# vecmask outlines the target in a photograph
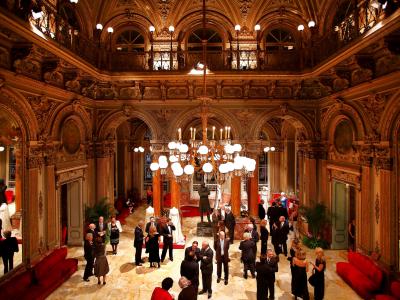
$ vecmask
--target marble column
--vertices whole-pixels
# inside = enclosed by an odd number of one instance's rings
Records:
[[[97,145],[96,154],[96,181],[97,185],[96,196],[96,201],[97,201],[104,197],[107,197],[109,203],[114,203],[114,176],[116,175],[114,172],[114,143],[110,143],[102,142]]]
[[[161,197],[162,193],[161,186],[161,173],[159,169],[155,172],[153,172],[153,178],[152,176],[153,186],[153,204],[154,212],[155,216],[159,217],[161,214]]]
[[[249,177],[249,192],[248,190],[249,200],[248,202],[249,206],[249,215],[252,216],[258,216],[258,160],[257,163],[256,168],[253,173],[253,177]]]
[[[240,214],[241,200],[241,178],[242,177],[233,175],[231,181],[231,202],[232,212],[234,216],[239,216]]]
[[[180,202],[181,196],[180,185],[176,180],[175,178],[171,178],[170,181],[171,200],[171,208],[174,207],[178,209],[180,209]]]

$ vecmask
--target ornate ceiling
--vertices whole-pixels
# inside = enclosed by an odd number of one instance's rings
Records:
[[[309,20],[314,20],[322,31],[325,26],[330,10],[335,10],[338,6],[338,2],[345,1],[329,0],[320,1],[316,0],[206,0],[208,23],[220,26],[233,33],[235,24],[240,24],[242,28],[252,31],[255,24],[260,24],[262,29],[279,24],[285,24],[296,29],[299,24],[307,24]],[[100,23],[104,25],[117,27],[127,23],[134,23],[139,24],[146,30],[150,24],[155,26],[157,33],[171,25],[175,25],[176,31],[184,30],[188,25],[192,27],[201,22],[202,0],[80,0],[77,6],[80,15],[84,16],[86,25],[93,29],[95,24]]]

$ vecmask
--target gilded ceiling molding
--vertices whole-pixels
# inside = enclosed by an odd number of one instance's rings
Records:
[[[399,130],[400,122],[400,89],[398,88],[392,96],[388,100],[385,109],[382,114],[381,119],[378,130],[381,136],[381,139],[387,141],[391,140],[395,131]]]

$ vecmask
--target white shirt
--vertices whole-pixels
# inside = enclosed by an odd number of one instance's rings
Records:
[[[221,251],[221,255],[224,255],[224,240],[220,240]]]

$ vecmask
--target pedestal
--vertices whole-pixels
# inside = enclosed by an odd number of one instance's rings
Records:
[[[211,237],[213,236],[213,232],[212,223],[205,222],[203,223],[199,222],[198,224],[197,222],[197,236],[207,237]]]

